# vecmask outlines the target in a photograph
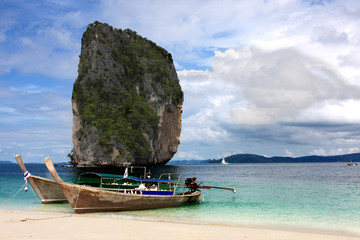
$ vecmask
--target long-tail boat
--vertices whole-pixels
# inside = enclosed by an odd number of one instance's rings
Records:
[[[32,175],[28,172],[23,162],[22,158],[20,154],[19,154],[15,156],[16,160],[21,169],[24,174],[24,178],[29,182],[42,203],[46,204],[51,203],[67,202],[67,200],[58,184],[55,181],[38,176]]]
[[[59,176],[50,157],[47,157],[44,161],[55,181],[60,187],[68,201],[76,213],[98,212],[111,211],[122,211],[137,210],[150,209],[179,206],[199,202],[201,192],[196,189],[192,191],[177,193],[171,190],[148,189],[144,183],[140,183],[138,187],[130,190],[123,190],[107,188],[101,188],[64,182]],[[166,185],[166,181],[159,179],[153,179],[152,182],[165,183]],[[142,179],[132,179],[135,181],[142,181]],[[170,186],[172,184],[168,182]]]

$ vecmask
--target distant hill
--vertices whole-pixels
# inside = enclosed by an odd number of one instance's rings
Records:
[[[10,161],[0,161],[0,164],[16,164]]]
[[[352,154],[341,155],[329,156],[307,156],[292,158],[294,157],[277,157],[279,156],[272,157],[268,157],[252,154],[238,154],[230,156],[225,158],[226,162],[231,163],[293,163],[316,162],[360,162],[360,153],[356,153]],[[222,159],[218,159],[216,160],[209,160],[208,163],[220,163]]]
[[[307,163],[314,162],[360,162],[360,153],[353,153],[355,154],[350,154],[330,156],[314,156],[316,155],[309,156],[295,157],[297,158],[289,157],[281,157],[277,156],[273,157],[267,157],[254,154],[238,154],[226,157],[225,160],[229,163],[304,163],[309,162]],[[208,160],[173,160],[168,163],[170,164],[206,164],[221,163],[222,159],[210,159]]]

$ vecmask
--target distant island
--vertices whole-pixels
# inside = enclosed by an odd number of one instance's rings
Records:
[[[319,156],[311,155],[313,156],[294,157],[296,158],[290,157],[281,157],[277,156],[273,157],[269,157],[253,154],[238,154],[226,157],[225,158],[226,162],[230,163],[306,163],[315,162],[313,163],[320,162],[360,162],[360,153],[351,154],[328,156]],[[208,160],[173,160],[168,163],[172,164],[210,164],[221,163],[222,159],[210,159]]]
[[[16,164],[14,162],[8,161],[0,161],[0,164]]]

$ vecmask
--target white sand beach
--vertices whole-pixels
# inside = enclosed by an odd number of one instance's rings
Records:
[[[360,235],[343,232],[319,231],[299,229],[273,228],[247,226],[212,224],[196,224],[188,222],[155,221],[147,220],[137,220],[131,219],[106,217],[105,215],[87,214],[82,215],[32,212],[8,211],[2,210],[0,213],[0,239],[77,239],[139,239],[166,239],[187,240],[192,239],[200,240],[221,239],[272,240],[349,240],[360,239]]]

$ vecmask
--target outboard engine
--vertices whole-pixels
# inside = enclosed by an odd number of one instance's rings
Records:
[[[198,178],[195,177],[191,177],[193,178],[187,178],[185,181],[186,188],[187,187],[192,191],[190,192],[194,192],[199,189],[199,185],[196,183],[196,179]]]

